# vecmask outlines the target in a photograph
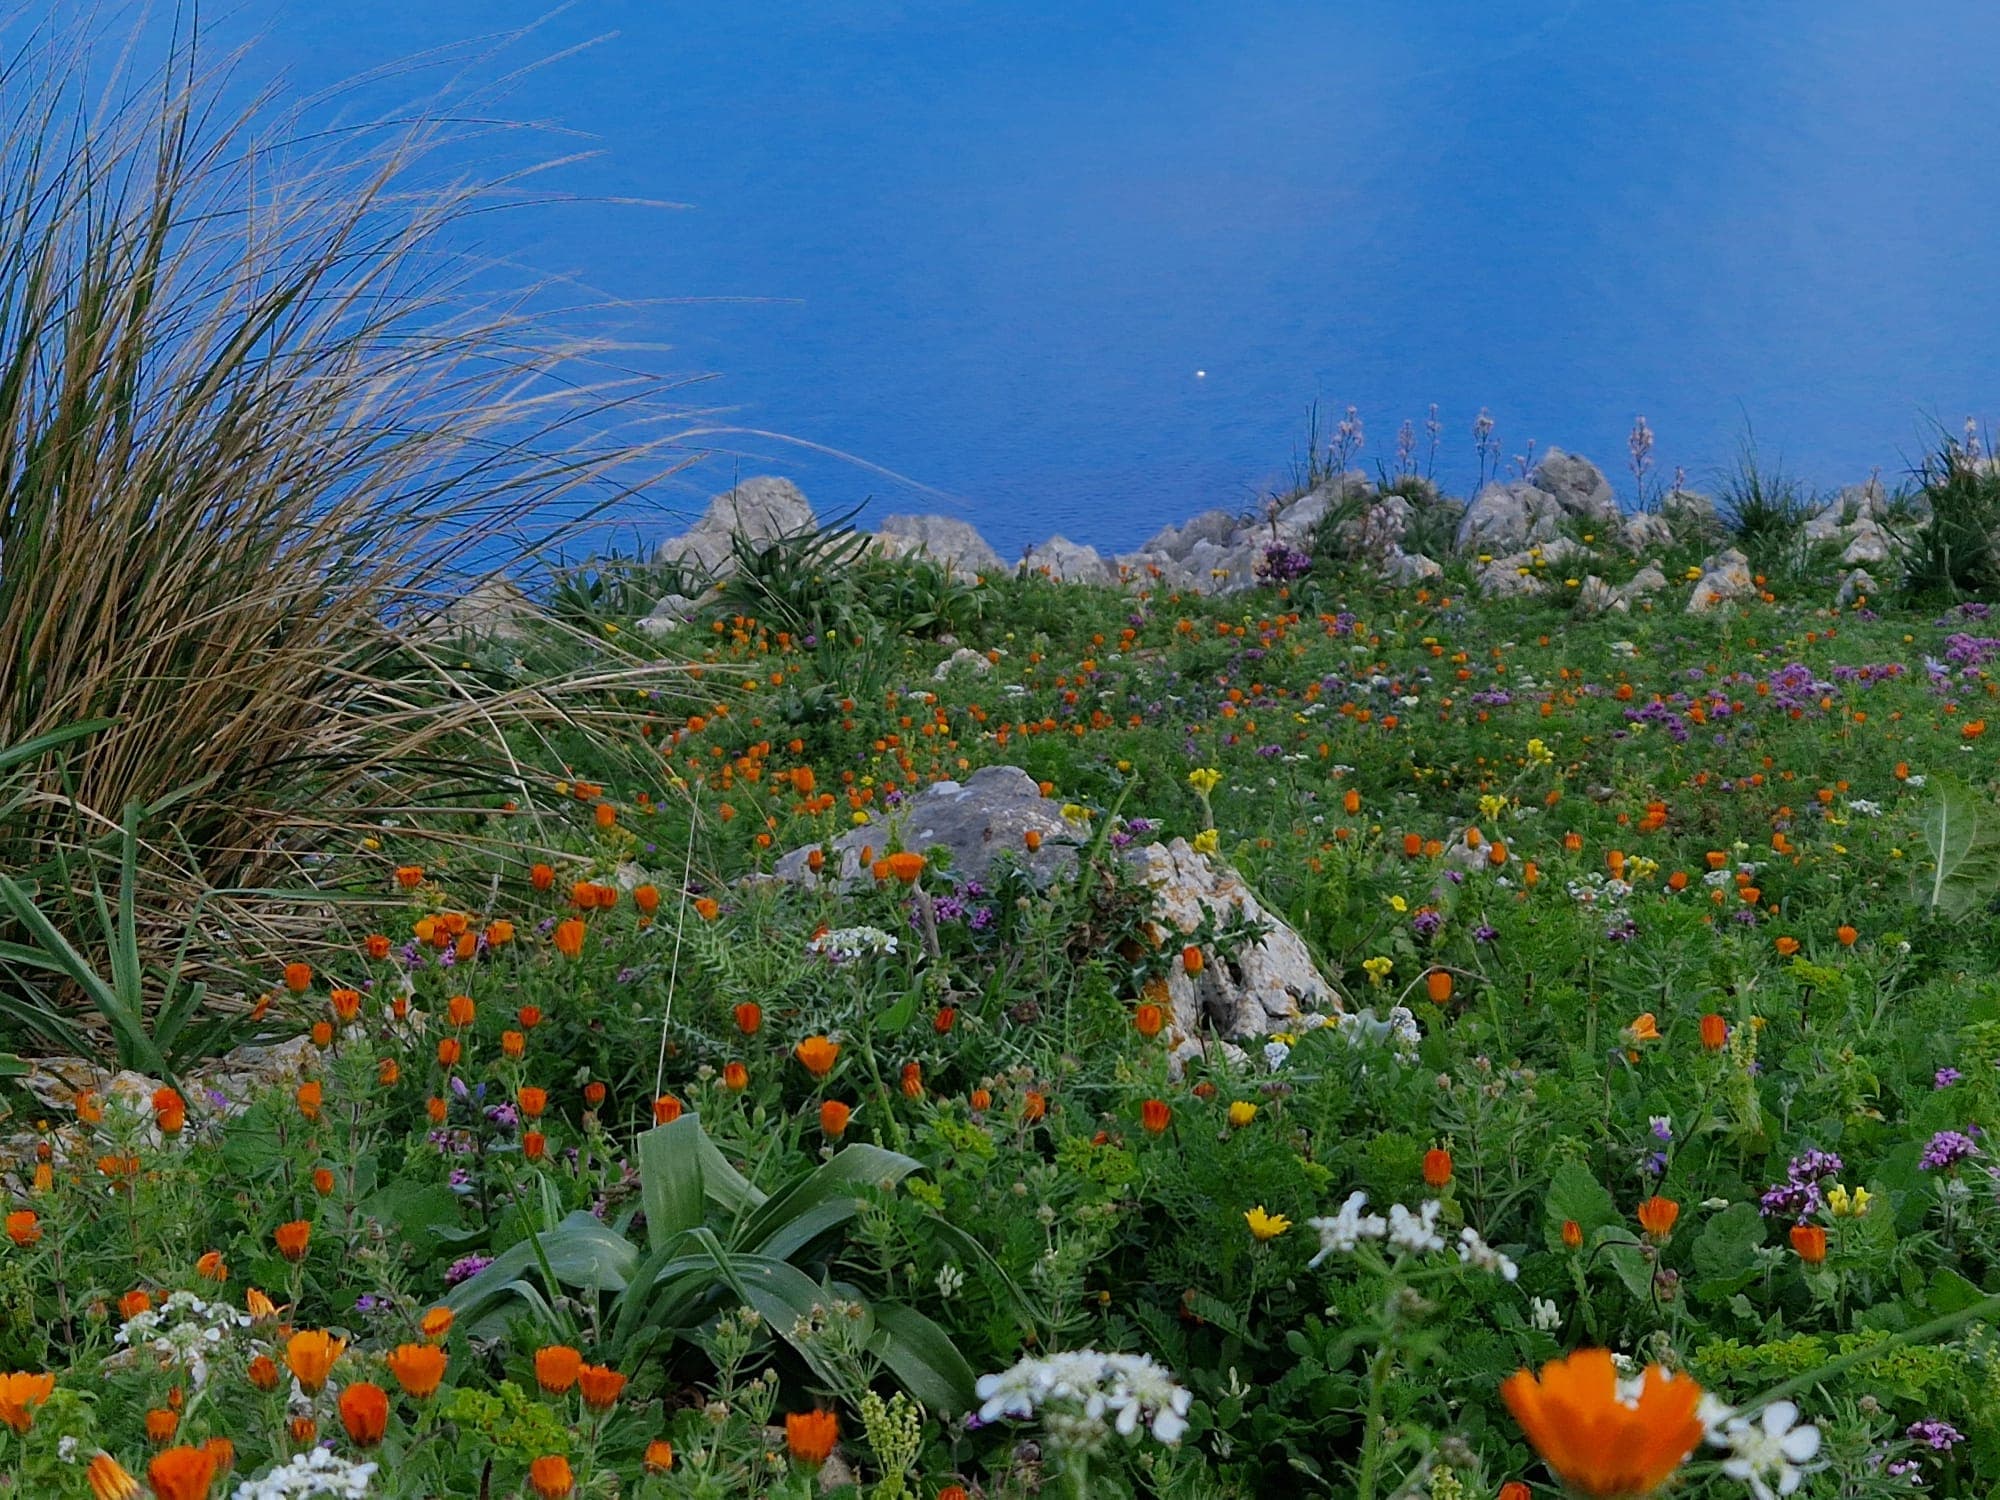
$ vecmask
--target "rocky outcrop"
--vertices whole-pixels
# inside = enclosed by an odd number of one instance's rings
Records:
[[[1531,475],[1531,481],[1538,489],[1553,496],[1565,517],[1584,523],[1611,526],[1621,519],[1621,511],[1615,493],[1603,473],[1588,459],[1549,447]]]
[[[993,664],[986,654],[966,647],[959,647],[944,661],[938,664],[933,673],[933,680],[944,681],[956,674],[980,677],[989,675]]]
[[[1856,568],[1843,577],[1836,596],[1836,606],[1843,609],[1851,607],[1879,592],[1879,584],[1868,572],[1860,568]]]
[[[1678,535],[1691,539],[1720,537],[1725,528],[1714,502],[1709,496],[1701,493],[1677,489],[1667,493],[1660,501],[1659,514]]]
[[[506,578],[488,578],[417,627],[414,633],[419,640],[475,639],[506,642],[523,639],[530,624],[541,616],[541,611],[516,584]]]
[[[1399,548],[1391,548],[1378,565],[1378,570],[1385,581],[1404,586],[1416,586],[1442,577],[1444,570],[1439,563],[1426,555],[1406,553]]]
[[[1650,562],[1620,588],[1619,592],[1628,603],[1640,601],[1665,590],[1668,584],[1665,574],[1657,564]]]
[[[720,577],[733,569],[732,536],[765,543],[808,532],[818,524],[815,514],[801,491],[789,480],[768,476],[749,479],[711,498],[704,515],[686,533],[662,543],[655,556],[658,562],[679,564],[703,579]]]
[[[958,518],[933,514],[899,515],[886,516],[877,528],[877,546],[888,556],[920,554],[957,569],[976,574],[996,575],[1006,571],[1002,559],[970,523]]]
[[[1483,595],[1493,598],[1506,598],[1541,594],[1549,588],[1542,570],[1556,567],[1574,558],[1588,555],[1587,547],[1567,537],[1557,536],[1545,544],[1532,546],[1522,551],[1494,558],[1478,570],[1474,579]]]
[[[1171,1009],[1176,1057],[1202,1052],[1206,1032],[1237,1041],[1295,1028],[1303,1015],[1341,1010],[1341,998],[1318,969],[1300,935],[1263,907],[1236,872],[1195,851],[1186,840],[1177,838],[1166,844],[1154,843],[1129,855],[1135,869],[1153,892],[1157,908],[1147,933],[1155,944],[1176,949],[1207,920],[1211,927],[1250,924],[1264,928],[1262,937],[1227,956],[1208,955],[1198,975],[1189,975],[1181,963],[1170,964],[1165,986]]]
[[[1755,599],[1759,593],[1744,554],[1733,548],[1706,558],[1702,566],[1702,577],[1696,582],[1687,605],[1687,612],[1693,614],[1709,613],[1723,605]]]
[[[1609,530],[1621,522],[1621,511],[1609,482],[1593,462],[1551,447],[1526,479],[1488,485],[1473,501],[1460,523],[1456,544],[1460,551],[1497,554],[1518,551],[1535,542],[1552,540],[1566,521]]]
[[[923,854],[941,847],[949,850],[949,867],[955,877],[984,881],[999,857],[1009,855],[1039,884],[1074,863],[1076,830],[1062,817],[1060,804],[1042,795],[1039,784],[1018,767],[997,764],[976,771],[964,782],[938,781],[900,807],[889,810],[867,824],[848,829],[824,848],[825,863],[816,875],[809,867],[812,847],[789,851],[773,868],[778,879],[809,885],[827,883],[846,890],[872,882],[871,861],[888,853],[892,840],[902,849]],[[1030,831],[1036,835],[1037,849],[1028,849]]]
[[[1022,561],[1022,569],[1029,574],[1041,573],[1058,582],[1102,584],[1114,581],[1113,569],[1095,549],[1087,545],[1075,543],[1059,535],[1029,548]]]
[[[1620,524],[1619,533],[1626,548],[1633,553],[1640,554],[1659,551],[1674,545],[1675,537],[1670,524],[1660,513],[1641,511],[1626,516]]]
[[[1592,574],[1584,577],[1581,581],[1574,607],[1579,615],[1588,618],[1612,612],[1624,613],[1629,611],[1628,599],[1621,590],[1615,589],[1599,576]]]

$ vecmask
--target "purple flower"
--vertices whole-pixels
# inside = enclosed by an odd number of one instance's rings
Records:
[[[1942,1419],[1929,1418],[1911,1424],[1906,1431],[1907,1438],[1940,1452],[1948,1452],[1964,1439],[1963,1435]]]
[[[1962,1132],[1951,1130],[1936,1132],[1920,1159],[1919,1166],[1926,1171],[1949,1170],[1974,1155],[1977,1148],[1970,1136]]]
[[[1433,908],[1422,908],[1414,915],[1410,924],[1412,931],[1417,937],[1428,940],[1434,937],[1441,929],[1444,923],[1443,913]]]
[[[455,1285],[471,1278],[492,1263],[492,1257],[474,1253],[456,1260],[447,1268],[444,1279],[447,1285]]]
[[[1767,1190],[1760,1198],[1760,1213],[1766,1217],[1786,1217],[1803,1221],[1824,1206],[1823,1180],[1838,1177],[1845,1166],[1839,1155],[1814,1148],[1788,1163],[1786,1181]]]
[[[1957,1068],[1947,1066],[1937,1070],[1934,1076],[1934,1089],[1941,1090],[1950,1087],[1961,1080],[1963,1075]]]
[[[1496,942],[1500,934],[1497,929],[1482,921],[1473,931],[1472,936],[1476,943],[1489,944]]]

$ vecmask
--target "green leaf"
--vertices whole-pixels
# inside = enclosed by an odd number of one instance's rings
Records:
[[[1620,1223],[1620,1215],[1612,1195],[1582,1163],[1570,1161],[1560,1166],[1552,1176],[1547,1197],[1546,1241],[1549,1249],[1554,1250],[1562,1246],[1561,1230],[1565,1220],[1575,1220],[1588,1240],[1598,1228]]]
[[[761,1254],[786,1258],[820,1232],[851,1217],[859,1208],[862,1194],[867,1188],[893,1186],[922,1165],[911,1157],[868,1144],[858,1143],[845,1147],[831,1159],[788,1186],[758,1209],[743,1225],[739,1243]]]
[[[1694,1246],[1695,1293],[1707,1301],[1723,1301],[1738,1292],[1756,1276],[1759,1250],[1764,1243],[1765,1227],[1756,1205],[1741,1201],[1709,1219]]]
[[[660,1251],[676,1236],[703,1223],[705,1215],[704,1171],[700,1144],[705,1138],[697,1114],[688,1113],[670,1123],[641,1133],[638,1143],[642,1199],[646,1213],[648,1242],[653,1251]]]
[[[1948,917],[1958,917],[1987,904],[2000,888],[2000,817],[1987,801],[1952,777],[1938,776],[1931,782],[1931,804],[1925,813],[1922,832],[1932,862],[1927,875],[1920,871],[1915,878],[1919,903]]]
[[[876,1331],[867,1348],[885,1363],[912,1396],[940,1415],[954,1416],[972,1409],[976,1374],[947,1333],[929,1317],[907,1306],[884,1304],[875,1306]]]
[[[544,1257],[551,1275],[562,1285],[592,1292],[623,1291],[640,1260],[637,1248],[586,1211],[568,1214],[556,1227],[507,1248],[486,1267],[445,1295],[444,1304],[468,1317],[494,1299],[513,1292],[511,1285],[527,1271],[539,1271]]]

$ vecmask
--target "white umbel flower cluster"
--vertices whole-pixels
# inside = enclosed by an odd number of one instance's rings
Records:
[[[324,1448],[314,1448],[298,1455],[285,1464],[256,1479],[242,1481],[235,1492],[235,1500],[366,1500],[378,1466],[374,1463],[354,1463]]]
[[[898,939],[892,934],[870,925],[830,930],[812,939],[807,945],[808,951],[837,963],[850,961],[870,955],[892,955],[898,951]]]
[[[1058,1446],[1089,1451],[1101,1446],[1112,1431],[1131,1440],[1143,1425],[1161,1444],[1175,1444],[1186,1431],[1190,1392],[1174,1382],[1170,1373],[1146,1356],[1081,1350],[1022,1360],[1004,1372],[981,1376],[974,1390],[982,1403],[977,1415],[980,1422],[1040,1417],[1050,1437]]]
[[[1331,1255],[1353,1253],[1363,1241],[1383,1241],[1392,1250],[1420,1256],[1444,1250],[1446,1242],[1436,1229],[1443,1205],[1437,1200],[1427,1200],[1415,1212],[1401,1204],[1391,1204],[1387,1218],[1367,1212],[1367,1196],[1363,1191],[1352,1192],[1335,1215],[1305,1221],[1319,1235],[1320,1249],[1308,1264],[1315,1268]],[[1458,1247],[1460,1262],[1510,1281],[1515,1280],[1519,1269],[1509,1258],[1486,1243],[1478,1232],[1467,1226],[1459,1232]]]
[[[235,1329],[251,1326],[251,1316],[221,1302],[209,1302],[188,1291],[176,1291],[158,1307],[138,1313],[123,1324],[116,1335],[117,1343],[155,1355],[163,1364],[184,1368],[197,1389],[205,1385],[209,1370],[209,1359],[219,1351]]]

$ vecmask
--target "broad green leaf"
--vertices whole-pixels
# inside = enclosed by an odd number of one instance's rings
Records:
[[[638,1140],[642,1200],[646,1211],[648,1244],[655,1252],[663,1248],[676,1236],[703,1223],[705,1208],[703,1163],[699,1145],[703,1137],[698,1114],[688,1113],[668,1124],[643,1131]]]
[[[773,1250],[770,1243],[785,1243],[779,1233],[796,1220],[828,1203],[845,1202],[848,1212],[819,1226],[823,1228],[842,1221],[856,1210],[860,1196],[870,1187],[895,1185],[922,1165],[911,1157],[868,1144],[856,1143],[843,1148],[839,1153],[771,1198],[745,1222],[738,1242],[767,1255],[790,1254],[806,1241],[800,1238],[786,1251]]]
[[[2000,814],[1981,796],[1953,778],[1941,776],[1932,781],[1932,798],[1923,820],[1923,834],[1930,857],[1929,871],[1917,873],[1919,903],[1948,917],[1960,916],[1986,904],[2000,887]]]
[[[972,1409],[976,1374],[947,1333],[937,1323],[914,1309],[892,1303],[875,1306],[876,1331],[868,1346],[894,1374],[911,1395],[941,1416],[955,1416]]]

